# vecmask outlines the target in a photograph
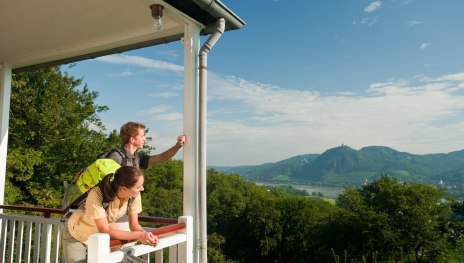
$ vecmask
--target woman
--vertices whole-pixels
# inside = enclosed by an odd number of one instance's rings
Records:
[[[141,170],[131,166],[128,166],[117,169],[116,173],[107,175],[99,184],[98,187],[94,187],[89,193],[85,203],[75,212],[71,216],[65,223],[62,235],[63,255],[65,263],[74,262],[86,262],[87,250],[87,241],[90,235],[96,233],[108,233],[112,239],[127,240],[138,240],[143,244],[156,246],[158,243],[158,238],[150,232],[145,232],[138,221],[138,215],[142,210],[141,199],[140,192],[144,190],[143,186],[144,180],[143,172]],[[128,214],[129,222],[129,230],[118,229],[117,221]]]

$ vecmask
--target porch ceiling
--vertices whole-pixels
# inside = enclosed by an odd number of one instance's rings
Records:
[[[227,30],[237,29],[244,25],[243,21],[218,1],[210,0],[169,0],[163,1],[151,0],[84,0],[74,1],[52,0],[6,0],[0,2],[0,66],[12,67],[14,71],[21,71],[38,66],[48,66],[76,61],[153,45],[179,40],[184,35],[184,22],[196,22],[205,26],[213,22],[218,18],[226,16]],[[149,6],[155,3],[160,3],[165,7],[163,19],[164,24],[162,30],[156,31],[153,26],[153,20]]]

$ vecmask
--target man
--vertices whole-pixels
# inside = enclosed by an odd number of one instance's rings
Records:
[[[149,165],[159,163],[167,160],[173,157],[186,142],[186,135],[178,135],[176,144],[167,150],[160,154],[148,156],[140,156],[137,152],[137,150],[143,148],[145,141],[145,125],[137,122],[128,122],[121,127],[120,132],[120,136],[122,144],[120,151],[114,151],[109,154],[107,158],[113,159],[122,166],[133,166],[137,168],[144,169],[148,168]]]

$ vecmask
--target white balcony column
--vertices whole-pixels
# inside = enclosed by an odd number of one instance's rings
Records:
[[[11,87],[12,69],[8,67],[5,67],[0,64],[0,204],[4,204],[5,187],[6,167],[7,155],[8,137],[9,115],[11,92]],[[0,212],[2,212],[1,208]]]
[[[199,121],[199,85],[198,68],[199,60],[198,56],[200,48],[200,26],[196,24],[190,23],[185,26],[183,41],[184,53],[184,132],[187,136],[187,142],[184,148],[183,173],[183,216],[192,216],[193,220],[193,235],[187,235],[188,239],[192,238],[192,253],[193,262],[198,262],[198,241],[199,237],[198,206],[199,191],[198,181],[199,175],[198,175]]]
[[[108,234],[104,233],[96,233],[98,234],[93,234],[89,236],[88,243],[88,247],[91,249],[88,249],[88,253],[87,257],[88,259],[88,263],[96,263],[111,262],[110,256],[111,252],[109,244],[110,242],[110,237]]]
[[[187,241],[179,245],[178,254],[178,261],[176,262],[192,263],[193,261],[193,253],[190,252],[193,250],[193,245],[192,243],[193,241],[191,237],[193,236],[193,221],[192,217],[188,216],[183,216],[179,218],[179,222],[181,223],[185,223],[186,225],[184,232],[186,236]]]

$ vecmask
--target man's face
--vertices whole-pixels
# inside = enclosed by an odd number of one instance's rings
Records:
[[[134,137],[133,138],[133,145],[138,148],[142,148],[144,144],[145,140],[145,133],[144,129],[139,129],[138,134]]]

